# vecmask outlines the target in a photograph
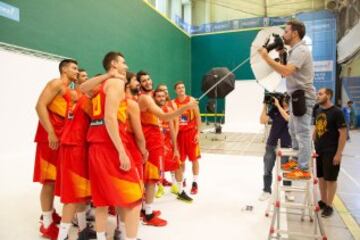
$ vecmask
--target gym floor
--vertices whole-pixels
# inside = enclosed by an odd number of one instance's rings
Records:
[[[202,157],[199,184],[199,194],[195,196],[192,204],[180,202],[169,191],[161,198],[155,200],[154,208],[162,210],[162,216],[169,221],[168,226],[161,228],[149,227],[140,225],[139,237],[143,240],[185,240],[206,239],[210,240],[223,239],[241,239],[252,240],[267,239],[271,218],[266,218],[264,213],[268,203],[257,201],[262,189],[262,173],[263,169],[262,156],[264,152],[264,134],[221,133],[223,134],[203,133],[201,138]],[[0,224],[0,239],[42,239],[38,232],[38,221],[40,213],[39,198],[40,185],[32,183],[33,156],[29,154],[2,161],[4,169],[18,165],[18,172],[6,171],[0,178],[0,191],[1,195],[0,204],[1,219]],[[355,148],[360,145],[360,131],[351,131],[352,140],[347,144],[339,179],[338,194],[335,205],[336,211],[331,218],[323,219],[326,234],[330,240],[341,240],[360,239],[359,231],[360,213],[360,157]],[[301,222],[298,214],[288,211],[281,215],[280,227],[294,231],[311,232],[314,226],[307,220]],[[109,217],[108,239],[112,239],[113,230],[115,226],[115,217]],[[191,165],[187,163],[187,191],[191,183]],[[72,228],[71,239],[76,239],[76,228]],[[287,239],[299,240],[304,238],[291,236]],[[57,211],[61,211],[61,206],[57,201],[56,205]],[[296,201],[301,201],[302,197],[296,194]]]

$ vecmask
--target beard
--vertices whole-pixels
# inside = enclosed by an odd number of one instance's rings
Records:
[[[134,96],[135,96],[139,95],[140,91],[140,88],[137,87],[132,89],[131,87],[130,90],[131,94]]]
[[[152,90],[152,88],[148,89],[145,88],[141,86],[141,90],[144,92],[151,92]]]

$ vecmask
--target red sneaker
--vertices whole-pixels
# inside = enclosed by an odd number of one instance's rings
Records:
[[[167,225],[167,221],[158,217],[154,215],[149,219],[148,220],[145,216],[143,219],[143,224],[146,225],[154,226],[158,227],[165,226]]]
[[[192,184],[191,193],[192,194],[194,195],[198,193],[198,187],[197,182],[193,182]]]
[[[52,219],[55,224],[60,224],[61,220],[61,216],[55,211],[55,208],[52,214]],[[43,218],[43,215],[41,215],[40,219],[42,222]]]
[[[153,213],[154,217],[157,217],[161,215],[161,211],[159,210],[153,210],[152,215]],[[145,211],[143,210],[141,210],[141,216],[139,217],[144,218],[145,216]]]
[[[40,228],[40,232],[42,235],[42,237],[48,238],[52,240],[56,240],[59,232],[59,229],[54,222],[50,224],[48,228],[45,228],[42,222]]]
[[[165,178],[162,180],[162,185],[166,187],[172,186],[172,183],[170,182]]]

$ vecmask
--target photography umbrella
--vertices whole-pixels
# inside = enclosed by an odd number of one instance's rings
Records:
[[[202,91],[206,93],[206,95],[210,98],[225,98],[225,96],[233,90],[234,90],[235,84],[235,75],[231,72],[230,72],[228,68],[224,67],[219,67],[221,68],[212,68],[207,74],[203,76],[202,85]],[[214,87],[212,86],[217,85]]]
[[[281,75],[274,71],[261,57],[258,53],[258,49],[261,48],[268,40],[268,44],[272,44],[275,39],[273,34],[277,34],[281,36],[283,35],[284,31],[281,27],[271,27],[262,30],[258,33],[251,46],[250,55],[250,64],[255,77],[258,83],[268,91],[271,92],[278,91],[278,89],[284,85]],[[269,56],[274,59],[279,58],[279,53],[274,50],[269,52]]]

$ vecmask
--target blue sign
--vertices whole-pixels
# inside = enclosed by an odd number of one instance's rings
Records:
[[[2,16],[19,22],[20,20],[20,13],[19,8],[13,6],[0,1],[0,16]]]

